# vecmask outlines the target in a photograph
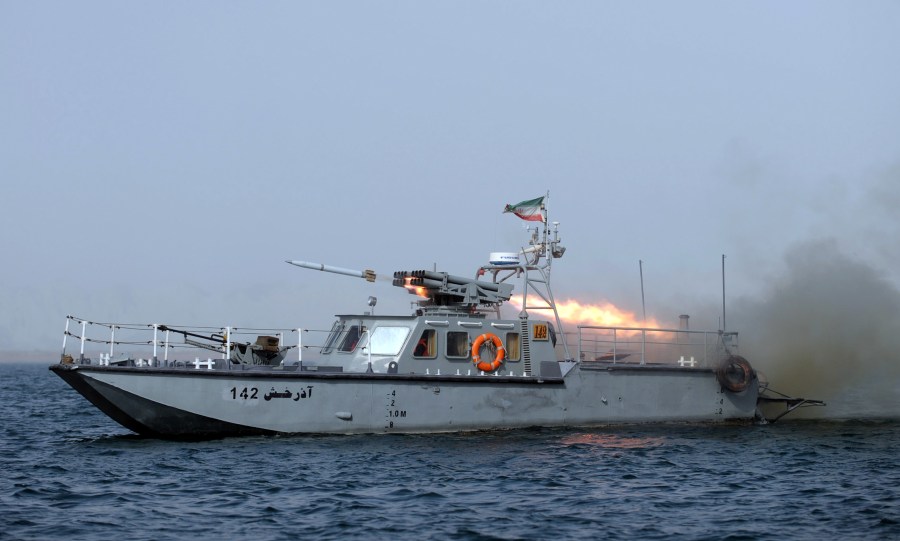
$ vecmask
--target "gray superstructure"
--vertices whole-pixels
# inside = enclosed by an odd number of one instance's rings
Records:
[[[640,422],[748,422],[763,418],[757,406],[760,401],[784,407],[784,412],[819,402],[762,395],[758,375],[737,352],[737,334],[719,331],[581,326],[574,332],[564,333],[550,286],[550,266],[565,250],[559,242],[558,224],[549,225],[544,214],[540,226],[532,230],[529,246],[518,253],[498,253],[472,278],[425,270],[397,271],[392,283],[421,297],[414,314],[402,316],[366,313],[340,315],[320,342],[309,343],[310,329],[274,329],[244,340],[247,330],[229,328],[176,328],[166,325],[122,325],[68,317],[61,362],[49,368],[115,421],[140,434],[168,438],[203,438],[245,434],[431,432],[546,426],[577,426]],[[142,357],[114,354],[116,344],[141,342],[129,335],[145,335],[153,350]],[[502,319],[500,305],[510,301],[514,280],[522,283],[521,309],[514,319]],[[290,260],[289,264],[373,280],[376,273]],[[85,356],[85,344],[99,344],[110,349],[91,358]],[[169,351],[191,347],[192,356],[169,359]],[[70,336],[80,341],[78,356],[66,352]],[[303,359],[302,351],[315,351],[314,359]],[[286,345],[290,335],[296,336],[296,345]],[[91,331],[96,328],[109,333],[105,337]]]

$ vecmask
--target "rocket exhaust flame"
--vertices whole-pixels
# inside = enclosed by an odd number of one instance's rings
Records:
[[[557,313],[563,322],[582,325],[621,327],[662,328],[654,318],[649,318],[645,321],[639,318],[632,312],[618,308],[610,302],[592,303],[583,303],[573,298],[556,302]],[[546,306],[545,302],[540,297],[528,296],[528,306]],[[515,295],[508,301],[521,310],[523,304],[521,295]]]
[[[403,278],[404,283],[403,287],[407,289],[411,293],[423,298],[428,298],[427,289],[426,287],[412,285],[412,277],[407,276]]]

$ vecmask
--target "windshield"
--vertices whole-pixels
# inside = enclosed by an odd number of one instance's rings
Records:
[[[379,326],[372,331],[370,342],[370,351],[372,355],[388,355],[395,356],[400,352],[411,330],[406,327],[395,327]]]

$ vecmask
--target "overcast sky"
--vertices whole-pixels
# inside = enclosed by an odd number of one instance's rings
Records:
[[[328,328],[333,314],[361,311],[369,294],[380,298],[375,311],[408,313],[411,296],[391,285],[298,269],[283,260],[300,259],[378,272],[432,268],[471,276],[492,251],[517,249],[525,240],[522,221],[501,212],[504,205],[550,193],[550,218],[558,222],[567,253],[553,268],[556,298],[613,303],[636,312],[641,307],[638,260],[643,260],[647,315],[677,325],[677,314],[709,306],[713,327],[721,309],[721,254],[726,254],[729,319],[742,320],[740,299],[766,299],[812,256],[825,250],[879,281],[874,293],[896,294],[900,257],[900,3],[894,1],[624,2],[58,2],[0,0],[0,254],[0,351],[59,350],[66,314],[106,321]]]

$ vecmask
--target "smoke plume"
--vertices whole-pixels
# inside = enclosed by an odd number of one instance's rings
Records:
[[[741,350],[757,369],[766,375],[773,389],[792,395],[826,400],[827,408],[811,408],[805,411],[819,418],[900,417],[900,293],[885,277],[869,266],[853,259],[841,252],[834,241],[807,241],[794,247],[785,258],[787,272],[771,284],[760,299],[738,299],[733,310],[741,337]]]

